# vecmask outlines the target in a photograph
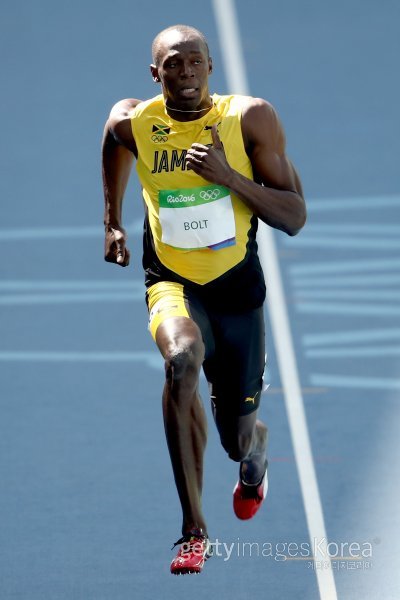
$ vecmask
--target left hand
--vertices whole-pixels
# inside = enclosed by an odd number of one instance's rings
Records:
[[[224,185],[228,186],[233,172],[226,159],[224,149],[217,130],[217,125],[212,125],[211,133],[213,144],[211,147],[196,143],[192,144],[191,148],[187,151],[186,158],[186,168],[193,171],[205,179],[213,183],[220,185]]]

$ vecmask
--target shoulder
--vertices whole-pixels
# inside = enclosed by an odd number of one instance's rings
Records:
[[[129,115],[141,101],[141,100],[130,98],[124,99],[119,101],[113,106],[111,110],[109,119],[117,121],[128,117]]]
[[[128,147],[131,145],[133,137],[130,122],[131,114],[140,103],[141,101],[137,99],[130,98],[121,100],[112,107],[106,126],[110,132],[119,143]]]
[[[270,143],[275,146],[284,144],[284,132],[278,115],[275,109],[271,103],[261,98],[245,97],[242,107],[242,130],[243,136],[247,143],[252,144],[257,143],[261,141]]]
[[[248,97],[244,97],[244,101],[242,107],[242,119],[250,126],[261,122],[264,126],[266,125],[270,127],[276,127],[279,121],[277,113],[274,107],[268,101],[261,98]]]

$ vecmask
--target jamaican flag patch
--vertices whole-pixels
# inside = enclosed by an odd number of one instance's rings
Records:
[[[156,124],[152,126],[152,136],[151,138],[153,142],[158,143],[162,143],[167,142],[171,127]]]

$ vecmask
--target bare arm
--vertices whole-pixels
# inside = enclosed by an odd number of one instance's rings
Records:
[[[295,235],[304,225],[306,218],[306,211],[300,179],[295,169],[285,153],[285,138],[283,130],[275,111],[268,103],[262,100],[249,98],[249,102],[242,115],[242,132],[245,146],[253,168],[254,181],[247,178],[231,168],[226,159],[216,128],[212,129],[213,143],[212,149],[195,143],[187,154],[187,166],[210,181],[226,186],[242,200],[262,220],[271,226],[282,230],[291,235]]]
[[[126,267],[129,263],[130,254],[126,246],[126,233],[122,226],[122,204],[134,157],[137,152],[131,129],[129,113],[140,101],[131,99],[121,101],[113,107],[110,116],[105,125],[102,147],[102,169],[105,210],[104,214],[105,236],[105,260]]]

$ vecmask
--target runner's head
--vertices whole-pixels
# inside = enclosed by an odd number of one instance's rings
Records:
[[[184,25],[176,25],[163,30],[157,35],[152,44],[153,62],[150,68],[154,81],[161,83],[162,89],[167,105],[174,108],[188,111],[201,109],[210,105],[210,100],[208,86],[208,77],[212,70],[212,62],[205,36],[195,28]]]

